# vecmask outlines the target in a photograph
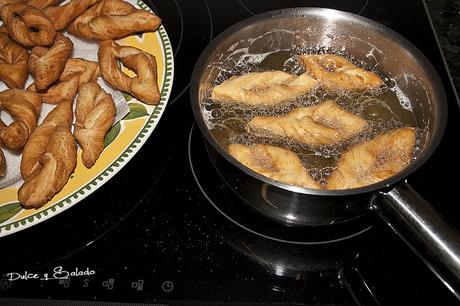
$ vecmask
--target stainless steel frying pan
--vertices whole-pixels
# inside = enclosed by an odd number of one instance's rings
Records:
[[[248,205],[263,216],[290,226],[330,227],[339,224],[343,225],[373,211],[378,213],[416,252],[459,298],[460,288],[460,236],[442,218],[407,182],[406,178],[430,158],[442,138],[447,118],[447,103],[443,86],[436,71],[423,54],[412,44],[400,35],[378,23],[357,15],[330,9],[314,8],[294,8],[269,12],[251,17],[231,27],[218,36],[205,50],[196,64],[191,83],[191,96],[192,106],[198,126],[212,148],[218,152],[219,159],[215,161],[216,167],[229,186],[243,198]],[[344,190],[311,190],[284,184],[255,173],[238,162],[216,140],[206,123],[205,99],[218,76],[231,65],[236,63],[241,55],[238,50],[248,50],[252,53],[263,54],[278,50],[307,49],[318,49],[318,47],[340,50],[376,69],[400,88],[400,93],[409,100],[417,127],[424,132],[420,153],[415,161],[400,173],[379,183],[360,188]]]

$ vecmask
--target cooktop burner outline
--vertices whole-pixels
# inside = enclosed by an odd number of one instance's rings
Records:
[[[173,45],[174,57],[176,58],[181,50],[184,37],[185,28],[184,13],[181,6],[177,0],[173,1],[178,13],[180,21],[180,33],[177,45]],[[206,10],[207,15],[209,23],[209,32],[208,30],[209,38],[208,43],[213,39],[214,33],[213,23],[214,23],[211,10],[206,0],[202,0],[202,4],[203,3]],[[190,84],[190,80],[187,84],[176,96],[169,100],[168,104],[171,105],[175,103],[184,93],[188,91]],[[149,4],[153,6],[152,1],[149,1]]]
[[[177,0],[173,0],[177,8],[181,23],[180,25],[181,29],[180,30],[180,34],[179,41],[177,45],[174,49],[174,56],[175,58],[177,54],[180,47],[182,43],[184,28],[183,16],[182,11],[179,4],[178,5]]]

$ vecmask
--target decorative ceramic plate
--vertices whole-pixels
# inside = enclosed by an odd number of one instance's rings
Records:
[[[165,27],[161,26],[156,32],[130,36],[117,41],[122,45],[133,46],[148,52],[156,57],[158,69],[158,84],[161,91],[161,101],[157,106],[151,106],[140,102],[128,95],[124,95],[131,112],[109,130],[105,139],[106,148],[94,166],[90,170],[84,167],[81,160],[81,152],[79,149],[77,164],[75,171],[61,192],[56,195],[52,200],[40,209],[23,209],[17,199],[17,193],[18,187],[7,187],[0,190],[0,237],[20,231],[48,219],[73,206],[99,188],[119,171],[138,151],[156,127],[164,111],[172,89],[174,67],[172,49]],[[130,0],[130,2],[145,10],[151,11],[146,4],[139,0]]]

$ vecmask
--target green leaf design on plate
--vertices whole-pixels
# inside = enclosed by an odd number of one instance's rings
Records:
[[[121,126],[119,122],[111,128],[106,135],[104,141],[104,146],[105,148],[111,144],[116,138],[119,134],[121,129]]]
[[[129,103],[130,113],[129,113],[125,116],[123,120],[130,120],[141,117],[148,116],[148,113],[144,105],[136,103]]]
[[[22,208],[21,204],[18,201],[17,203],[13,203],[5,205],[0,207],[0,224],[8,220],[18,213]]]
[[[141,38],[142,40],[144,33],[140,32],[142,33],[138,33],[137,36]]]
[[[132,96],[131,95],[127,93],[123,93],[123,95],[125,99],[126,102],[129,102],[132,98]]]

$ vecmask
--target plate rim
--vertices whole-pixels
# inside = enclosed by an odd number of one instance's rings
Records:
[[[141,148],[153,132],[160,120],[165,110],[172,91],[174,75],[174,60],[172,46],[168,34],[162,24],[157,31],[159,37],[161,41],[160,46],[164,56],[164,73],[160,101],[155,107],[141,129],[130,143],[118,156],[112,163],[86,184],[53,205],[21,219],[10,222],[6,220],[4,224],[0,225],[0,238],[20,231],[33,226],[46,220],[51,218],[77,204],[102,186],[122,169]],[[153,12],[144,2],[139,0],[136,2],[141,8]],[[11,202],[1,206],[17,203]],[[14,215],[17,215],[21,210]]]

